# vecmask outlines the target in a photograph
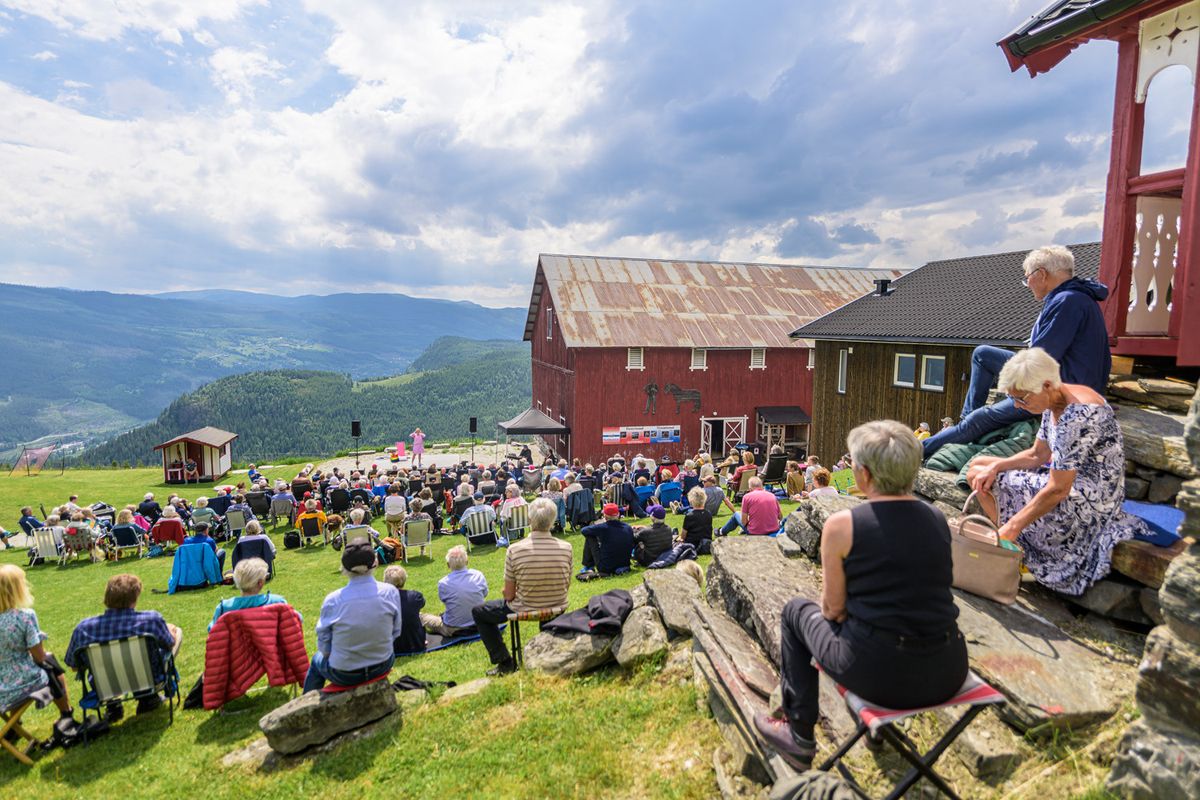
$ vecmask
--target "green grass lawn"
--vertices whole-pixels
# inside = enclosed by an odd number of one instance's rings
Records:
[[[258,717],[290,698],[286,690],[259,687],[221,713],[184,711],[168,726],[166,708],[143,717],[129,716],[93,745],[40,755],[32,769],[0,756],[0,783],[5,797],[175,797],[183,787],[202,789],[204,797],[359,797],[365,792],[411,797],[711,797],[716,789],[710,758],[720,739],[715,723],[698,711],[690,676],[668,675],[654,664],[631,674],[611,666],[579,679],[563,680],[523,671],[495,681],[483,694],[447,705],[432,704],[408,715],[397,731],[347,745],[295,768],[264,775],[221,766],[222,756],[259,735]],[[172,560],[124,558],[118,563],[47,565],[28,569],[40,625],[50,636],[47,648],[61,654],[77,621],[102,611],[103,586],[111,575],[127,571],[140,575],[146,587],[138,608],[156,609],[185,632],[178,663],[185,692],[202,672],[206,626],[218,601],[235,593],[233,586],[169,595],[149,591],[166,588]],[[119,507],[152,491],[162,500],[174,489],[161,484],[161,469],[72,471],[59,475],[0,477],[0,522],[12,530],[21,505],[59,504],[74,492],[82,504],[103,500]],[[303,615],[310,654],[315,643],[313,631],[323,596],[343,583],[336,552],[320,548],[284,551],[281,526],[272,534],[279,549],[278,574],[268,587],[287,598]],[[489,665],[484,648],[476,643],[399,661],[391,675],[463,682],[482,676]],[[440,612],[435,583],[445,573],[444,555],[457,537],[437,537],[430,556],[410,559],[408,587],[425,593],[428,610]],[[470,564],[486,574],[494,597],[500,596],[504,550],[477,547]],[[575,608],[593,594],[641,582],[640,570],[603,582],[572,583],[570,599]],[[48,735],[53,707],[25,715],[35,735]],[[26,565],[25,550],[0,550],[0,561]],[[192,501],[212,488],[192,486],[181,492]],[[568,536],[579,564],[582,537]],[[292,477],[295,467],[283,467],[266,474]],[[79,696],[79,681],[71,679],[72,701]]]

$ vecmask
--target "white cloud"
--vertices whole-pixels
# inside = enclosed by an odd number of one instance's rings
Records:
[[[167,31],[191,31],[196,29],[202,20],[227,21],[237,18],[248,6],[267,5],[267,0],[137,0],[133,2],[98,2],[94,0],[5,0],[5,4],[18,11],[42,18],[61,29],[71,31],[87,38],[102,40],[118,39],[127,29],[142,30],[160,33]]]
[[[183,42],[182,35],[178,29],[173,27],[160,29],[156,37],[157,40],[171,44],[178,45],[182,45]]]
[[[254,85],[257,79],[278,77],[284,68],[282,64],[269,58],[264,52],[256,50],[242,50],[232,47],[221,47],[215,51],[209,59],[215,83],[224,93],[229,103],[237,104],[254,99]]]
[[[54,60],[58,58],[57,54],[49,50],[43,50],[30,57],[35,60],[44,62]]]
[[[62,82],[63,87],[70,89],[75,89],[90,88],[91,84],[84,82],[69,79]]]
[[[196,42],[206,47],[215,48],[218,44],[216,38],[208,31],[202,29],[193,31],[191,35]]]

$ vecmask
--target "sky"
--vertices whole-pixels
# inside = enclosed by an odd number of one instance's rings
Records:
[[[283,294],[389,291],[498,305],[527,305],[538,252],[910,269],[931,260],[1099,239],[1117,52],[1112,42],[1089,42],[1047,75],[1012,74],[995,43],[1043,5],[1045,0],[971,0],[894,0],[717,2],[301,0],[0,0],[0,282],[140,292],[226,287]],[[1182,166],[1191,75],[1180,66],[1155,78],[1147,111],[1147,160],[1158,166]]]

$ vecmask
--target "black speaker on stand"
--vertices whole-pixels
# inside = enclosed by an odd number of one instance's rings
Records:
[[[351,435],[355,442],[355,459],[356,469],[359,469],[359,441],[361,437],[361,421],[356,419],[351,421]]]

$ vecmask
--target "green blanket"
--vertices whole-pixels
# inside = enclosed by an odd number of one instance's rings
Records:
[[[1035,419],[1016,423],[986,435],[977,442],[964,444],[948,444],[941,447],[925,464],[927,468],[939,471],[958,472],[957,483],[961,488],[970,491],[966,479],[967,464],[978,455],[1002,457],[1007,457],[1032,447],[1040,423]]]

